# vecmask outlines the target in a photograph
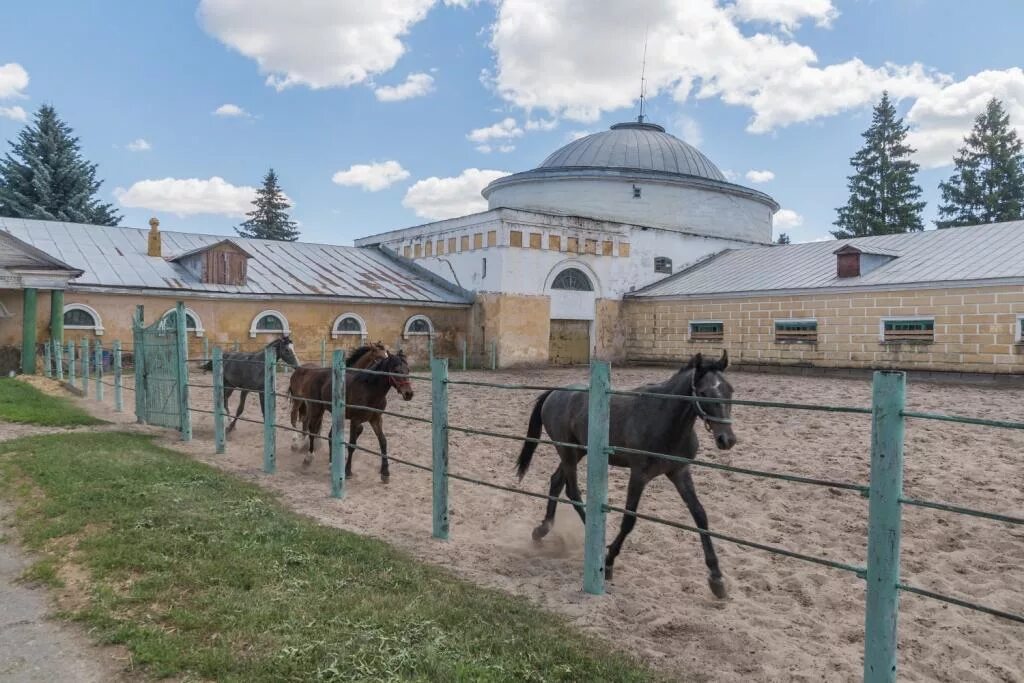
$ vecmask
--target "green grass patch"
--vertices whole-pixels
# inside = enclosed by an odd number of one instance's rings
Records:
[[[15,379],[3,378],[0,382],[0,421],[41,425],[46,426],[75,426],[100,424],[104,422],[92,416],[66,399],[47,395],[29,384]]]
[[[69,615],[87,624],[104,642],[126,644],[136,661],[157,676],[187,675],[219,680],[259,681],[362,680],[483,681],[650,681],[658,675],[524,600],[462,582],[446,572],[418,562],[384,543],[320,525],[284,509],[271,494],[177,453],[156,446],[143,436],[118,433],[79,433],[26,438],[0,444],[0,492],[19,502],[16,523],[26,544],[65,562],[70,550],[91,576],[86,604]]]

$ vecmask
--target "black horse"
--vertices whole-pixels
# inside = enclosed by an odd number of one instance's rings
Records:
[[[227,411],[228,401],[234,390],[238,389],[241,393],[237,411],[226,432],[232,432],[243,410],[249,391],[258,392],[261,408],[261,416],[265,414],[265,397],[263,393],[265,384],[265,348],[273,348],[276,358],[283,361],[294,368],[298,367],[299,363],[294,351],[293,342],[287,334],[266,345],[263,350],[255,352],[227,352],[223,354],[224,406]],[[212,370],[212,360],[199,367],[205,370]]]
[[[729,404],[677,400],[644,396],[612,395],[610,403],[609,443],[610,447],[649,451],[693,459],[697,456],[698,442],[694,427],[696,419],[702,419],[719,449],[728,450],[735,445]],[[589,397],[587,392],[552,390],[540,395],[531,416],[527,436],[534,439],[539,437],[543,426],[552,440],[579,445],[583,448],[556,446],[561,461],[550,481],[549,496],[560,496],[564,487],[572,501],[582,502],[577,476],[578,463],[586,454]],[[631,468],[625,509],[635,512],[647,482],[664,474],[675,486],[700,529],[708,530],[707,516],[697,496],[688,464],[650,456],[613,451],[608,458],[611,465]],[[732,388],[723,375],[729,361],[725,352],[719,360],[705,361],[699,353],[666,382],[641,386],[634,390],[640,392],[727,399],[732,398]],[[709,586],[716,597],[725,598],[727,593],[710,536],[700,535],[709,577]],[[615,560],[637,519],[634,515],[624,515],[619,533],[609,546],[605,561],[605,577],[611,580]],[[538,541],[550,532],[558,501],[548,501],[545,519],[532,533]],[[518,474],[521,479],[527,471],[537,446],[536,442],[525,442],[518,460]],[[585,518],[583,507],[575,506],[581,518]]]

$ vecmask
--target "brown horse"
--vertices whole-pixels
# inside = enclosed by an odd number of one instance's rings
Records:
[[[404,353],[400,351],[377,360],[366,369],[373,372],[363,372],[355,368],[346,374],[345,419],[349,420],[348,456],[345,467],[346,477],[352,476],[352,457],[356,443],[363,430],[363,423],[369,423],[377,437],[381,456],[380,477],[385,484],[389,479],[389,464],[387,456],[387,440],[383,432],[382,415],[379,411],[386,409],[388,392],[393,388],[407,401],[413,398],[414,393],[408,377],[409,367]],[[308,402],[302,429],[309,437],[309,450],[302,464],[309,465],[312,461],[315,444],[320,432],[324,413],[329,411],[332,389],[332,374],[330,368],[311,371],[302,398],[315,399]]]
[[[307,402],[301,398],[312,396],[314,378],[320,370],[329,372],[331,368],[324,368],[315,364],[304,364],[294,370],[290,380],[288,394],[291,401],[291,424],[293,428],[298,421],[306,422]],[[368,367],[378,360],[385,358],[390,354],[381,340],[370,344],[361,346],[353,350],[346,358],[346,367],[360,369]],[[293,450],[299,450],[304,436],[296,433],[293,442]]]

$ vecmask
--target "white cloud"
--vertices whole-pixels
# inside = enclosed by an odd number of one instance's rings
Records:
[[[417,216],[433,220],[439,220],[487,210],[487,202],[480,193],[483,188],[496,179],[508,175],[506,171],[471,169],[466,169],[458,176],[445,178],[431,177],[418,181],[409,188],[402,202],[404,206],[413,210]]]
[[[214,214],[235,217],[242,216],[249,210],[256,191],[254,187],[232,185],[220,177],[214,176],[208,179],[183,179],[169,178],[138,181],[128,188],[116,188],[113,193],[121,205],[130,208],[142,208],[173,213],[181,216],[195,214]]]
[[[773,223],[774,228],[781,229],[789,229],[799,227],[803,224],[804,220],[803,216],[793,210],[784,208],[774,214]]]
[[[558,119],[528,119],[525,123],[525,129],[529,131],[550,131],[557,127],[558,123]]]
[[[587,130],[572,130],[567,135],[567,141],[574,141],[580,139],[589,135],[593,134],[593,131]]]
[[[685,115],[679,117],[677,124],[679,131],[679,136],[686,142],[695,147],[700,147],[703,141],[702,132],[698,122],[694,119]]]
[[[722,172],[725,178],[730,182],[735,182],[739,177],[738,173],[730,169],[723,169]]]
[[[0,107],[0,117],[22,122],[26,121],[28,116],[26,110],[19,106],[13,106],[9,107]]]
[[[7,63],[0,66],[0,99],[19,98],[27,97],[23,92],[28,86],[30,78],[27,72],[19,63]]]
[[[375,88],[374,93],[378,100],[384,102],[400,101],[426,95],[433,91],[434,78],[427,73],[414,73],[408,75],[405,82],[396,86],[382,86]]]
[[[466,136],[468,140],[484,145],[493,140],[505,140],[523,136],[523,131],[517,124],[514,118],[508,117],[499,122],[487,127],[474,129]]]
[[[769,170],[750,170],[744,175],[749,182],[756,183],[763,183],[771,181],[775,178],[775,174]]]
[[[359,187],[366,191],[373,192],[382,190],[409,177],[409,172],[403,168],[399,162],[392,160],[383,162],[351,165],[348,170],[335,172],[331,180],[338,185]]]
[[[127,144],[127,150],[134,152],[149,151],[152,146],[148,141],[142,138],[139,138]]]
[[[813,49],[777,32],[748,33],[741,30],[733,5],[723,5],[715,0],[650,0],[639,13],[631,0],[588,3],[583,0],[503,0],[490,35],[496,62],[489,81],[503,99],[524,109],[586,122],[595,121],[605,112],[633,106],[644,37],[649,28],[646,74],[649,95],[668,93],[679,102],[695,98],[717,97],[728,104],[748,108],[753,112],[747,128],[750,132],[761,133],[870,104],[887,88],[895,100],[931,93],[949,81],[919,64],[871,66],[856,58],[822,65]],[[825,22],[831,4],[770,0],[775,8],[789,7],[786,23],[806,18]],[[635,56],[606,48],[611,45],[636,46]],[[750,12],[757,3],[744,3]]]
[[[917,150],[916,159],[924,168],[933,168],[952,164],[953,156],[970,130],[977,115],[983,111],[989,99],[995,97],[1000,99],[1019,135],[1024,136],[1024,70],[1016,67],[1000,71],[983,71],[918,98],[907,114],[907,120],[911,127],[908,143]]]
[[[226,103],[216,108],[212,113],[217,116],[224,117],[250,117],[250,114],[240,106],[230,103]]]
[[[266,82],[279,90],[302,84],[311,88],[346,87],[366,81],[371,75],[383,73],[391,69],[406,50],[401,38],[425,16],[436,0],[390,0],[386,2],[338,2],[314,1],[289,3],[278,0],[201,0],[197,14],[205,30],[227,45],[257,62],[261,72],[267,74]],[[466,4],[465,0],[446,0],[447,4]]]
[[[830,27],[833,21],[838,17],[839,13],[830,0],[737,0],[732,9],[736,17],[742,21],[757,21],[776,24],[786,31],[795,30],[806,19],[812,20],[820,27]]]

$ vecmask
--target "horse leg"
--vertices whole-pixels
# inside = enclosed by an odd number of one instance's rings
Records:
[[[619,532],[613,542],[609,545],[605,560],[605,578],[610,581],[613,577],[613,566],[625,540],[636,524],[636,517],[628,514],[623,516]],[[643,492],[650,479],[642,469],[636,468],[631,468],[626,500],[625,509],[631,512],[636,511]]]
[[[229,405],[228,401],[234,390],[233,388],[229,387],[224,387],[224,399],[223,404],[225,413],[230,416],[230,412],[228,407]],[[226,431],[229,433],[233,430],[234,426],[234,422],[231,422],[229,426]]]
[[[355,420],[350,420],[350,430],[349,437],[348,454],[346,462],[345,475],[347,478],[352,476],[352,459],[356,443],[364,428],[362,423]]]
[[[235,415],[228,429],[230,433],[235,427],[240,415],[242,414],[248,393],[248,390],[240,389],[240,401]]]
[[[558,502],[556,498],[561,495],[565,485],[565,478],[560,464],[550,478],[549,494],[545,516],[541,524],[536,527],[532,533],[532,537],[535,541],[539,541],[548,534],[553,523],[557,507]]]
[[[323,410],[322,406],[311,406],[306,414],[303,430],[309,435],[309,450],[303,461],[303,466],[307,466],[312,463],[315,447],[315,441],[319,436],[322,423]]]
[[[687,506],[698,528],[705,531],[709,529],[706,513],[697,496],[691,474],[689,466],[685,466],[666,474],[677,489]],[[716,597],[723,599],[727,597],[727,592],[710,536],[701,533],[701,542],[705,558],[706,565],[709,570],[709,585],[711,590]]]
[[[373,430],[377,437],[381,455],[380,477],[383,483],[388,483],[389,479],[389,463],[387,455],[387,440],[383,432],[382,422],[382,418],[380,414],[375,414],[369,422]]]
[[[569,454],[568,458],[562,457],[562,467],[564,471],[566,483],[566,492],[570,499],[576,503],[573,507],[578,514],[581,520],[585,525],[586,519],[586,515],[583,504],[583,499],[579,488],[578,479],[578,464],[580,457],[576,454],[583,452],[578,449],[571,449],[573,452]],[[570,462],[574,464],[569,465]]]

